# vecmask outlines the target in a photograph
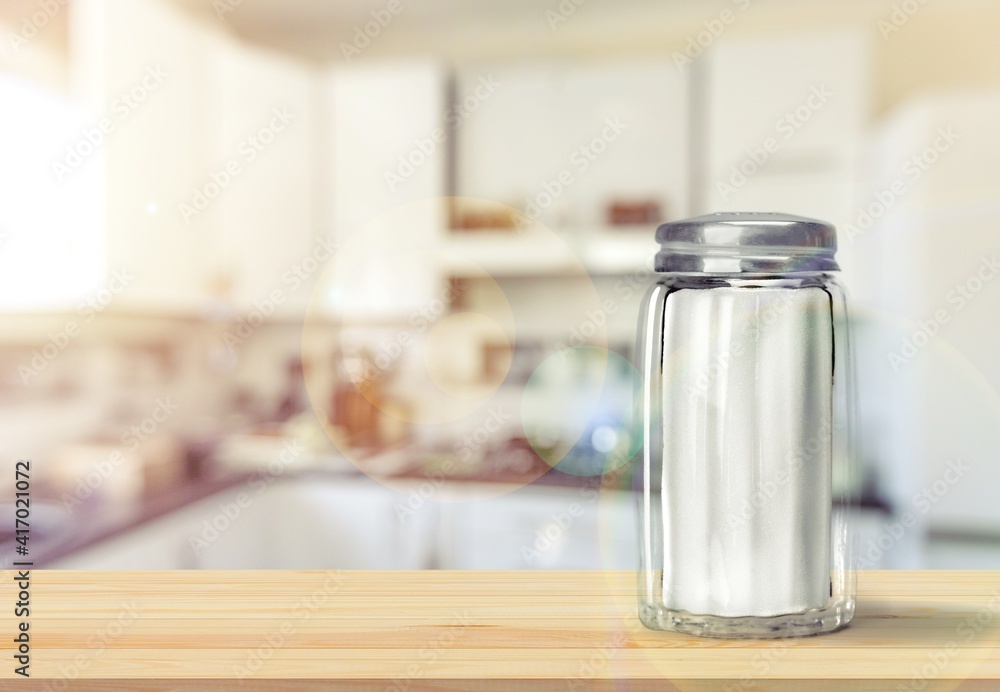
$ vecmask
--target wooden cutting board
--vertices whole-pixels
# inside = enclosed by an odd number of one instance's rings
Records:
[[[223,571],[118,572],[36,571],[30,572],[30,681],[14,674],[19,618],[13,612],[19,593],[14,572],[6,572],[0,590],[3,661],[0,677],[19,681],[2,683],[2,689],[191,690],[506,690],[823,690],[828,689],[953,690],[1000,690],[1000,571],[865,571],[859,575],[859,614],[845,631],[815,637],[773,641],[736,641],[707,639],[645,630],[635,616],[636,585],[633,573],[590,571],[451,572],[447,571]]]

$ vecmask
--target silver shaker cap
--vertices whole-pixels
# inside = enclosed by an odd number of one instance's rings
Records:
[[[819,220],[787,214],[764,212],[721,212],[662,224],[656,229],[656,240],[662,246],[655,259],[655,271],[662,272],[705,273],[785,273],[838,271],[839,267],[835,259],[836,233],[833,225]]]

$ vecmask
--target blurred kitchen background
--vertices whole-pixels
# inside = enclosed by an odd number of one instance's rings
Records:
[[[845,278],[854,298],[862,452],[859,560],[864,567],[1000,568],[1000,364],[998,354],[1000,219],[1000,5],[991,1],[593,0],[6,0],[0,7],[0,429],[7,474],[0,481],[5,502],[13,500],[15,460],[31,459],[31,555],[37,566],[72,568],[629,568],[638,551],[628,462],[636,444],[627,416],[635,371],[629,366],[638,302],[649,281],[657,223],[713,210],[781,210],[837,223]],[[4,527],[6,564],[15,559],[13,535]]]

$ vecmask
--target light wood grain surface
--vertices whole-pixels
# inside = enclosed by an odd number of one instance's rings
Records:
[[[632,573],[563,571],[474,572],[343,571],[339,572],[266,571],[110,572],[33,571],[31,575],[31,684],[21,678],[16,688],[63,689],[357,689],[404,690],[425,689],[622,689],[613,681],[630,680],[628,689],[735,690],[800,689],[808,679],[807,689],[1000,689],[1000,571],[869,571],[859,574],[859,611],[851,626],[841,632],[814,637],[774,641],[713,640],[645,630],[635,617],[635,579]],[[4,657],[0,677],[14,679],[15,573],[6,571],[0,590]],[[302,681],[279,686],[277,679]]]

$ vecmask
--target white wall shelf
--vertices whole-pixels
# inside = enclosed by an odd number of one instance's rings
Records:
[[[573,275],[582,273],[599,274],[624,274],[651,270],[653,257],[657,250],[652,228],[622,230],[604,228],[600,229],[574,229],[563,234],[519,233],[508,231],[482,231],[450,233],[445,235],[440,245],[442,261],[441,270],[451,276],[477,275],[476,268],[495,276]]]

